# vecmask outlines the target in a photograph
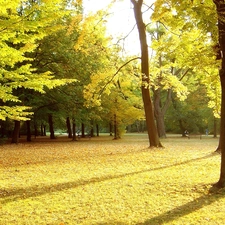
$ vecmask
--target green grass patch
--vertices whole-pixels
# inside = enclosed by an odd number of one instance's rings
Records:
[[[149,149],[147,137],[144,133],[139,135],[126,135],[123,139],[116,141],[109,136],[82,139],[77,142],[73,142],[64,137],[52,141],[48,139],[41,140],[37,139],[30,143],[21,143],[17,145],[6,144],[1,146],[0,155],[0,170],[1,174],[0,183],[0,225],[7,225],[40,225],[72,225],[76,224],[95,225],[118,224],[125,225],[140,224],[138,225],[182,224],[225,224],[225,191],[221,190],[213,193],[209,192],[210,186],[218,181],[220,169],[220,155],[214,152],[218,144],[218,140],[207,136],[201,139],[187,139],[179,137],[172,137],[162,140],[165,149]]]

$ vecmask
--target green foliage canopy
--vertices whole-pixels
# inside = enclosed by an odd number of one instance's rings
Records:
[[[61,28],[56,25],[56,21],[61,18],[67,13],[64,9],[66,4],[60,0],[46,1],[48,0],[38,1],[24,1],[16,0],[12,1],[8,0],[4,1],[0,0],[0,47],[1,48],[0,55],[1,59],[0,66],[0,99],[1,103],[0,110],[0,119],[4,120],[7,118],[19,120],[25,120],[30,113],[23,111],[28,109],[17,95],[14,94],[14,90],[19,88],[32,89],[36,91],[44,93],[44,87],[53,88],[59,85],[65,84],[67,80],[58,80],[53,77],[50,72],[38,73],[35,68],[33,68],[31,63],[33,59],[27,55],[37,48],[36,42],[51,33]],[[9,102],[14,102],[10,106]]]

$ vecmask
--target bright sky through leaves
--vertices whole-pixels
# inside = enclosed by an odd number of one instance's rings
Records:
[[[109,32],[114,38],[114,43],[117,43],[120,38],[120,43],[124,48],[124,50],[130,54],[139,54],[140,50],[139,43],[139,39],[133,12],[133,7],[132,3],[128,0],[124,0],[116,3],[114,3],[114,5],[110,11],[111,14],[108,16],[107,21],[107,27]],[[111,1],[109,0],[84,0],[84,8],[86,13],[90,12],[94,12],[98,10],[105,9],[107,8]],[[147,4],[153,4],[150,2],[155,2],[152,0]],[[150,12],[149,10],[148,17],[149,18],[150,16]],[[129,35],[130,36],[125,39],[124,38]]]

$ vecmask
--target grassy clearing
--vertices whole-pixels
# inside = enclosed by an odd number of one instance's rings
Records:
[[[209,187],[219,179],[220,156],[214,152],[217,146],[218,140],[212,138],[194,139],[187,139],[171,137],[163,140],[164,149],[148,149],[148,143],[146,135],[127,135],[122,140],[114,141],[109,137],[101,137],[72,142],[60,137],[56,142],[46,139],[42,143],[38,139],[31,143],[23,143],[16,145],[0,145],[0,170],[1,174],[0,183],[0,225],[18,225],[34,225],[41,224],[45,225],[82,224],[104,225],[109,224],[127,225],[137,224],[142,225],[175,224],[180,225],[195,224],[225,224],[225,192],[222,190],[215,193],[209,193]]]

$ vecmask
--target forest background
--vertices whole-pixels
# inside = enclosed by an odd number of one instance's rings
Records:
[[[12,142],[17,143],[19,139],[19,134],[27,134],[27,140],[31,141],[31,135],[46,135],[46,131],[50,131],[50,138],[54,139],[56,130],[68,133],[69,138],[76,139],[76,134],[80,132],[82,136],[89,135],[99,135],[99,131],[114,133],[114,139],[120,138],[124,132],[146,132],[146,126],[140,87],[145,85],[140,69],[141,65],[139,55],[132,55],[124,51],[124,41],[129,38],[130,33],[115,38],[107,31],[107,21],[110,17],[112,8],[116,1],[112,1],[107,7],[96,12],[85,13],[85,4],[81,1],[47,1],[14,1],[7,4],[1,3],[1,72],[1,109],[0,113],[2,137],[8,136],[12,137]],[[218,44],[216,9],[212,1],[185,1],[179,4],[174,1],[155,1],[155,3],[143,4],[143,10],[150,55],[149,63],[150,75],[150,90],[154,107],[154,113],[159,137],[166,137],[166,133],[179,133],[185,136],[185,131],[195,134],[211,133],[217,136],[220,113],[220,100],[221,96],[218,72],[219,64],[217,48]]]

